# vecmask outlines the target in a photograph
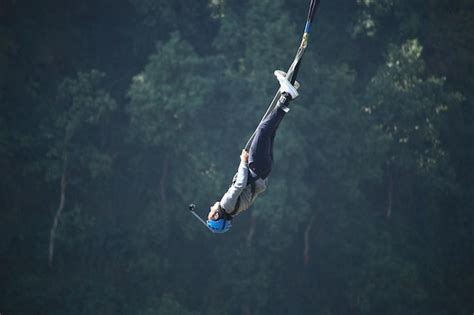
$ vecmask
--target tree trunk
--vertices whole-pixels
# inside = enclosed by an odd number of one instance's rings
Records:
[[[54,250],[55,240],[57,228],[59,224],[60,217],[63,211],[65,203],[67,180],[66,176],[68,157],[66,150],[63,155],[63,168],[61,177],[60,188],[60,200],[58,208],[56,212],[50,232],[48,259],[49,266],[52,267],[54,255]]]
[[[246,304],[242,306],[242,314],[245,315],[250,315],[252,314],[250,306],[247,304]]]
[[[250,227],[247,236],[247,246],[250,246],[253,239],[254,233],[255,233],[256,221],[256,217],[254,213],[251,214],[251,218]]]
[[[387,201],[386,218],[388,219],[390,218],[392,213],[393,195],[393,190],[394,182],[392,172],[389,173],[388,193],[387,191],[388,196],[387,197]]]
[[[306,267],[309,263],[310,258],[309,257],[309,234],[313,225],[314,221],[315,215],[313,215],[310,220],[307,227],[306,227],[304,235],[304,250],[303,254],[304,260],[304,264]]]
[[[167,157],[165,157],[162,163],[162,167],[160,180],[159,185],[159,190],[161,202],[163,204],[164,208],[166,207],[167,199],[166,189],[167,183],[168,171],[169,165],[169,161]]]

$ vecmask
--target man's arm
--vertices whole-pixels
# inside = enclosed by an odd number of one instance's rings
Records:
[[[233,210],[238,199],[238,198],[247,185],[248,173],[248,151],[243,150],[240,157],[241,161],[238,170],[236,180],[224,195],[221,200],[221,206],[228,211]]]

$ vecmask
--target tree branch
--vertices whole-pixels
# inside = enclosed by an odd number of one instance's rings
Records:
[[[55,240],[57,228],[59,224],[60,217],[63,211],[65,203],[66,192],[67,178],[67,172],[68,155],[66,149],[63,154],[63,166],[60,185],[60,198],[59,205],[53,220],[53,224],[50,231],[49,245],[48,256],[48,262],[50,267],[52,267],[54,255],[54,250]]]
[[[252,211],[250,222],[250,227],[247,236],[247,246],[250,246],[253,239],[254,233],[255,233],[256,223],[256,216]]]
[[[306,267],[309,263],[309,234],[313,225],[315,216],[313,214],[305,230],[304,237],[304,250],[303,254],[304,260],[304,264]]]

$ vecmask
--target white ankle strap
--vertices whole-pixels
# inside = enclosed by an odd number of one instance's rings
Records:
[[[291,97],[293,99],[295,99],[299,94],[296,87],[291,84],[286,77],[286,73],[280,70],[276,70],[275,72],[274,70],[274,75],[275,75],[280,84],[280,92],[284,92],[288,93]],[[297,84],[298,86],[299,88],[299,84]]]

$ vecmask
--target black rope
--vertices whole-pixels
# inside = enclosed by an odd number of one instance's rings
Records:
[[[308,37],[311,26],[313,20],[318,7],[319,7],[320,0],[311,0],[304,32],[302,40],[292,64],[291,65],[287,72],[287,78],[292,85],[296,82],[296,78],[299,71],[300,66],[302,58],[304,54],[305,49],[307,45]],[[278,90],[273,99],[262,118],[259,124],[262,122],[275,107],[280,99],[281,94]],[[249,151],[251,144],[256,133],[256,129],[247,142],[245,146],[245,150]]]

